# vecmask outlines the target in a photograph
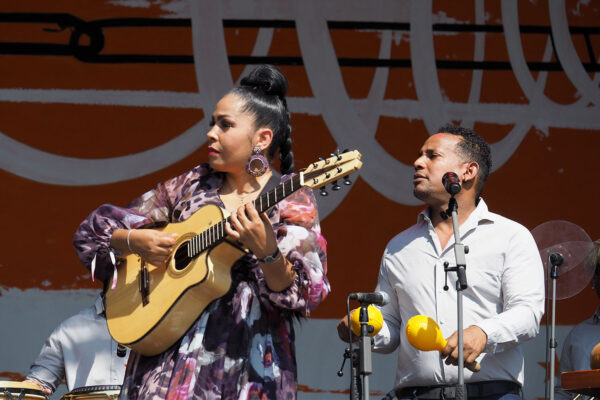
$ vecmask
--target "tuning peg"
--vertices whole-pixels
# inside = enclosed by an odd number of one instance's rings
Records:
[[[346,153],[350,151],[349,149],[344,149],[342,152],[342,153]]]
[[[349,176],[346,176],[344,179],[344,184],[347,185],[351,185],[352,183],[352,182],[349,178]]]
[[[340,187],[337,180],[335,180],[332,185],[332,190],[336,191],[341,189],[341,185]]]
[[[322,187],[320,191],[320,195],[323,196],[327,196],[328,194],[328,193],[325,188],[326,187]]]

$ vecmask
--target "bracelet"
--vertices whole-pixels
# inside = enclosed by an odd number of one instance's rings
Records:
[[[129,229],[127,235],[126,240],[128,248],[131,254],[135,254],[135,253],[132,249],[130,245],[130,234],[131,234],[133,230]]]
[[[258,261],[267,264],[272,263],[276,261],[279,257],[281,253],[280,252],[279,248],[277,247],[275,252],[262,258],[257,258]]]

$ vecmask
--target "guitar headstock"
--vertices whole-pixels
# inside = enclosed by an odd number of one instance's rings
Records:
[[[318,189],[347,175],[360,169],[362,166],[360,151],[354,150],[352,151],[336,154],[328,158],[320,160],[309,165],[307,168],[300,172],[302,186],[310,186],[313,189]]]

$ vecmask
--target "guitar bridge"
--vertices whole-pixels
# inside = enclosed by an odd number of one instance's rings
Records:
[[[142,305],[145,306],[149,304],[149,296],[150,292],[149,279],[149,272],[147,267],[143,261],[140,269],[139,280],[139,290],[141,294],[142,298]]]

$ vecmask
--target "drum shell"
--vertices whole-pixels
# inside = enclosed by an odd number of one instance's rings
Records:
[[[47,400],[47,398],[43,392],[39,387],[34,384],[26,382],[8,381],[0,381],[0,400],[6,400],[4,399],[10,400],[11,398],[18,399],[20,395],[24,392],[26,394],[20,399],[25,400]],[[8,392],[10,396],[6,395]]]
[[[120,392],[120,386],[116,385],[108,385],[106,386],[93,386],[77,388],[74,389],[70,392],[62,396],[60,400],[116,400]]]

